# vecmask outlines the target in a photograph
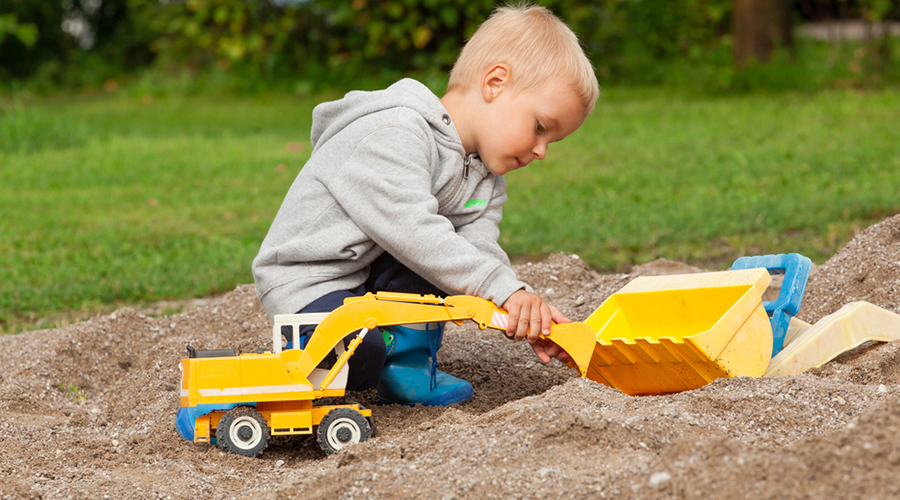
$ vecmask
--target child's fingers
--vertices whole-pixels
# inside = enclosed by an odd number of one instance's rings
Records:
[[[564,363],[568,363],[572,360],[568,353],[559,346],[551,341],[545,339],[532,344],[532,347],[535,353],[544,364],[549,363],[554,357]]]
[[[541,330],[541,334],[546,336],[550,334],[553,321],[553,315],[552,308],[545,301],[541,305],[541,315],[542,319]]]
[[[553,321],[558,324],[565,323],[569,323],[572,321],[565,316],[564,316],[559,309],[553,306],[550,306],[551,316]]]
[[[522,302],[518,299],[521,292],[525,292],[521,290],[513,294],[504,304],[505,309],[508,315],[508,319],[506,329],[506,335],[511,338],[513,338],[519,328],[519,323],[523,313],[523,307]]]
[[[519,313],[520,311],[518,307],[510,305],[507,310],[508,317],[506,329],[506,333],[507,337],[513,337],[516,331],[518,324]]]
[[[547,352],[547,346],[542,342],[539,342],[531,344],[532,348],[535,353],[544,364],[548,363],[552,360],[551,356]]]
[[[530,304],[524,303],[522,307],[516,327],[515,336],[516,340],[521,341],[526,337],[529,327],[529,325],[532,321],[532,309]]]
[[[540,305],[532,304],[530,310],[530,322],[528,326],[527,334],[528,342],[534,344],[538,339],[543,327],[543,313],[542,315],[543,304]]]
[[[530,327],[528,333],[528,341],[533,344],[538,341],[540,335],[549,335],[552,321],[551,322],[549,306],[541,300],[536,304],[532,304]]]
[[[550,335],[553,322],[570,322],[558,310],[545,302],[538,296],[520,289],[512,295],[503,305],[508,315],[508,320],[506,328],[506,335],[517,340],[522,340],[526,338],[533,344],[538,341],[540,335]],[[561,321],[556,321],[557,316]]]
[[[520,340],[524,339],[528,330],[528,325],[531,320],[529,304],[527,302],[520,304],[511,304],[508,310],[509,316],[507,326],[507,336]]]
[[[558,345],[552,342],[548,342],[545,348],[546,353],[549,357],[558,359],[564,363],[571,361],[571,357],[569,356],[567,352]]]

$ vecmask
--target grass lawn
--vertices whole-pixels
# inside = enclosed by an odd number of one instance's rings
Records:
[[[604,94],[595,114],[570,139],[552,147],[546,165],[509,176],[511,191],[501,241],[511,255],[563,251],[576,252],[595,267],[625,270],[631,265],[661,257],[688,261],[714,268],[727,268],[737,255],[800,252],[821,264],[861,229],[900,210],[900,91],[864,92],[834,91],[812,94],[787,94],[685,99],[650,90],[632,91],[613,89]]]
[[[220,96],[149,98],[121,91],[116,94],[44,99],[24,107],[5,104],[0,113],[0,329],[16,332],[65,310],[89,314],[118,305],[212,294],[252,281],[249,266],[292,180],[310,154],[309,130],[314,99],[298,100],[288,96],[246,97]],[[860,229],[900,210],[900,92],[892,90],[865,93],[852,91],[703,98],[677,96],[660,89],[606,89],[596,111],[572,137],[550,147],[549,159],[508,175],[510,196],[502,226],[501,243],[512,256],[537,256],[556,251],[574,252],[599,269],[627,270],[630,265],[663,256],[721,269],[743,254],[801,252],[820,264]]]

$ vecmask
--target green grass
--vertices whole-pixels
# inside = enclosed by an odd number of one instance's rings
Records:
[[[562,251],[576,252],[596,267],[626,269],[629,264],[663,257],[725,267],[739,254],[800,252],[822,263],[859,230],[891,214],[900,212],[900,131],[900,94],[895,89],[876,92],[831,91],[819,93],[683,99],[655,91],[630,92],[613,89],[603,96],[596,112],[578,132],[552,149],[545,165],[508,176],[512,195],[507,206],[502,243],[511,255]]]
[[[115,95],[45,98],[27,106],[6,105],[0,113],[0,328],[15,332],[62,311],[97,312],[117,305],[212,294],[252,281],[249,266],[291,182],[308,157],[312,101],[285,96],[247,97],[158,97],[150,101],[122,92]],[[576,252],[596,268],[625,270],[631,265],[664,256],[721,269],[741,254],[800,252],[821,263],[864,226],[900,211],[900,132],[900,93],[894,89],[874,92],[836,91],[708,98],[684,97],[656,89],[606,89],[595,113],[575,135],[551,147],[548,160],[508,175],[510,198],[505,209],[501,242],[512,256],[535,256],[557,251]],[[289,151],[288,142],[303,143],[303,151]]]
[[[14,326],[59,310],[97,311],[105,305],[152,301],[158,299],[212,294],[251,281],[250,264],[287,188],[308,157],[312,103],[287,99],[157,99],[147,105],[137,98],[97,97],[50,103],[10,111],[0,122],[0,163],[0,321]],[[20,123],[28,125],[17,143],[9,140]],[[69,127],[80,132],[76,141],[58,130]],[[303,151],[288,151],[285,145],[290,142],[304,143]]]

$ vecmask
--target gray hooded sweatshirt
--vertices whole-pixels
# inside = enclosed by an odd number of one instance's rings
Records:
[[[318,105],[313,112],[312,155],[293,182],[252,265],[258,295],[270,318],[276,314],[295,313],[319,297],[332,292],[356,288],[367,280],[370,264],[384,251],[446,293],[475,295],[502,305],[514,291],[523,288],[498,241],[503,202],[507,199],[504,179],[491,173],[473,154],[467,157],[456,128],[436,95],[418,81],[404,79],[379,92],[350,92],[343,99]]]

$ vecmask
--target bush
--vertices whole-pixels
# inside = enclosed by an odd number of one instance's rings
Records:
[[[202,75],[197,85],[213,84],[258,90],[276,88],[307,93],[326,87],[375,87],[411,74],[433,84],[444,79],[465,41],[500,2],[489,0],[64,0],[0,0],[0,26],[0,78],[32,78],[32,86],[97,84],[116,74],[154,65],[164,73]],[[650,0],[537,0],[565,20],[580,37],[595,65],[601,84],[666,84],[718,92],[756,88],[796,88],[810,82],[794,70],[810,66],[805,62],[797,64],[798,52],[782,51],[772,64],[758,65],[738,72],[731,61],[730,0],[676,0],[665,2]],[[897,80],[890,41],[867,46],[860,79],[869,82],[888,82]],[[900,0],[835,0],[845,14],[877,20],[900,16]],[[794,18],[814,16],[808,2],[797,0]],[[822,72],[817,81],[828,82],[836,80]],[[828,0],[817,0],[816,5],[826,5]]]
[[[162,3],[157,0],[129,0],[136,24],[148,26],[159,35],[151,46],[165,68],[187,67],[193,70],[228,71],[246,82],[265,80],[268,88],[272,79],[294,81],[299,90],[312,91],[323,85],[333,85],[371,75],[377,80],[387,80],[409,72],[445,71],[451,66],[463,42],[493,8],[493,0],[434,0],[381,2],[330,0],[302,1],[187,0],[181,3]]]
[[[566,21],[581,38],[586,49],[597,67],[598,76],[608,81],[650,84],[665,81],[666,71],[663,63],[681,59],[696,60],[727,40],[727,35],[730,31],[730,0],[685,0],[666,2],[657,2],[645,0],[626,1],[604,0],[588,3],[569,0],[544,2]]]
[[[140,20],[132,23],[148,25],[159,34],[152,47],[166,66],[230,71],[254,79],[298,79],[303,89],[373,75],[386,82],[408,73],[447,73],[466,40],[499,3],[493,0],[406,0],[402,1],[338,0],[293,1],[189,0],[179,3],[162,3],[157,0],[129,0],[132,11]],[[658,62],[685,57],[699,57],[720,43],[728,31],[729,0],[683,0],[675,2],[600,0],[585,3],[573,0],[547,0],[540,2],[558,14],[579,34],[587,51],[594,57],[602,80],[659,83],[665,77]]]
[[[156,34],[133,22],[127,0],[0,0],[0,29],[3,34],[3,18],[14,20],[19,25],[18,36],[0,36],[0,80],[18,80],[36,77],[37,86],[96,84],[115,74],[145,66],[153,60],[148,46]],[[26,30],[23,38],[22,27]]]

